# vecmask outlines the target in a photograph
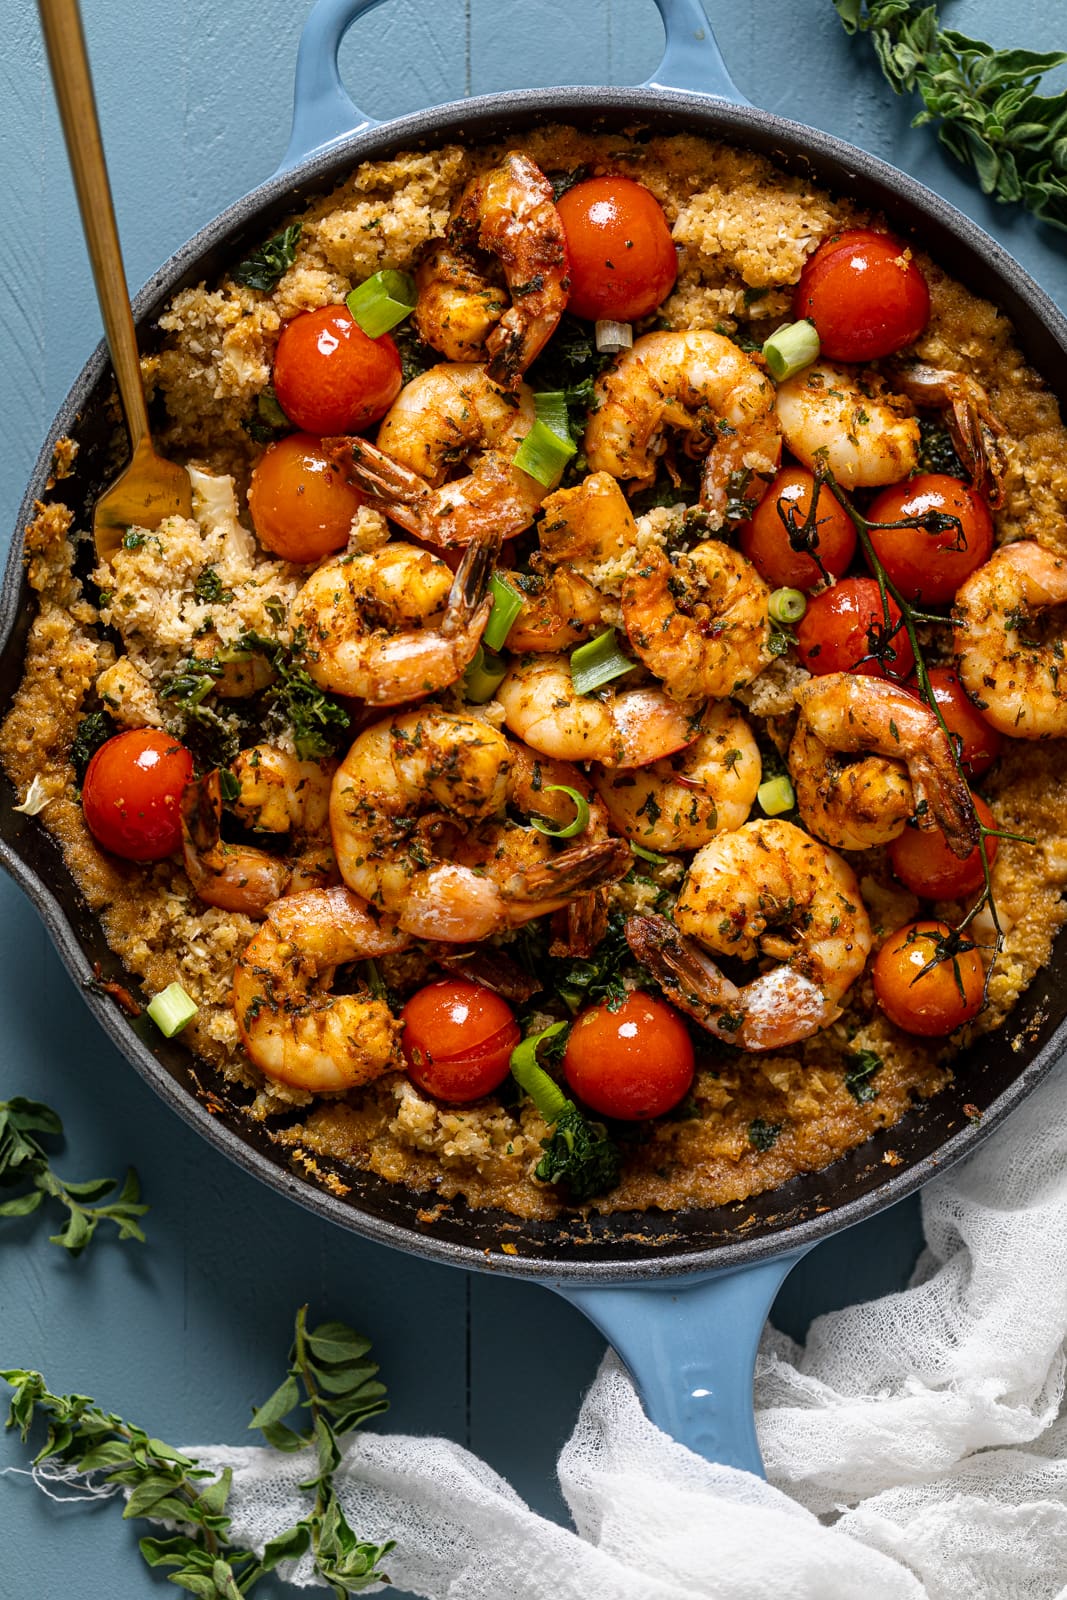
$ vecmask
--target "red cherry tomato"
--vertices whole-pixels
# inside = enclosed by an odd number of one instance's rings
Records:
[[[631,179],[614,175],[594,178],[578,183],[564,193],[557,206],[564,228],[570,262],[569,311],[588,320],[632,321],[649,314],[668,296],[677,276],[677,259],[667,220],[659,203],[647,187]]]
[[[790,466],[780,469],[750,521],[739,527],[740,549],[772,587],[791,587],[809,591],[823,582],[823,575],[812,555],[792,549],[782,512],[791,512],[798,529],[803,527],[810,510],[814,485],[814,475],[804,467]],[[817,505],[817,551],[824,568],[835,579],[843,576],[852,561],[856,545],[856,531],[850,517],[828,489],[820,489]]]
[[[925,830],[909,827],[889,845],[889,857],[893,871],[903,884],[915,894],[930,900],[955,899],[973,892],[983,884],[982,846],[978,845],[962,860],[953,854],[941,829]],[[973,795],[979,819],[988,827],[996,826],[990,808],[980,796]],[[985,853],[991,866],[996,857],[998,842],[994,837],[985,841]]]
[[[984,976],[977,950],[966,949],[952,958],[941,960],[922,976],[923,970],[937,955],[938,941],[946,938],[952,930],[943,922],[928,920],[909,924],[895,931],[880,949],[871,969],[876,999],[890,1020],[905,1031],[926,1037],[943,1037],[973,1018],[982,1007],[984,996]]]
[[[270,445],[252,472],[248,501],[258,538],[264,547],[287,560],[302,564],[316,561],[346,545],[353,519],[363,501],[357,490],[346,481],[340,469],[323,455],[317,437],[298,432]]]
[[[96,752],[89,763],[82,788],[82,804],[85,821],[95,840],[105,849],[127,860],[146,862],[162,859],[176,852],[182,844],[180,801],[184,788],[193,776],[193,758],[183,745],[159,728],[129,730],[109,738]]]
[[[277,399],[287,417],[300,429],[317,435],[359,432],[383,417],[402,386],[401,362],[395,343],[387,333],[376,339],[368,338],[345,306],[332,305],[296,316],[284,327],[275,353],[273,382]]]
[[[663,1115],[682,1099],[691,1085],[694,1069],[693,1045],[680,1015],[666,1003],[642,992],[633,992],[614,1012],[604,1003],[580,1013],[570,1032],[563,1060],[564,1073],[571,1090],[585,1105],[605,1116],[625,1120],[642,1120]]]
[[[975,704],[969,697],[954,669],[943,667],[928,668],[928,675],[935,699],[950,733],[958,738],[960,758],[968,777],[973,780],[985,773],[1000,754],[1004,741],[1002,735],[988,724]],[[917,681],[911,680],[906,687],[918,697],[922,698]]]
[[[886,645],[885,666],[871,652],[884,630],[884,612],[877,581],[865,578],[847,578],[813,599],[796,630],[798,650],[803,665],[816,676],[846,670],[879,677],[905,677],[914,668],[914,654],[904,628],[897,628],[901,615],[898,607],[890,599],[889,608],[891,633]]]
[[[477,1100],[497,1088],[508,1075],[511,1054],[522,1036],[510,1006],[492,990],[466,979],[450,979],[434,982],[413,994],[401,1011],[402,1034],[401,1041],[410,1079],[422,1090],[436,1098],[455,1104]]]
[[[877,495],[866,513],[871,522],[892,522],[936,513],[957,518],[959,526],[932,533],[922,527],[870,530],[872,544],[887,573],[906,599],[937,605],[951,602],[963,581],[990,558],[994,540],[992,519],[987,504],[972,488],[952,476],[938,474],[920,474]]]
[[[930,309],[929,291],[922,272],[912,259],[909,247],[891,234],[863,228],[831,236],[808,259],[794,295],[794,316],[811,319],[819,335],[822,355],[833,360],[864,362],[886,356],[913,343],[928,324]]]

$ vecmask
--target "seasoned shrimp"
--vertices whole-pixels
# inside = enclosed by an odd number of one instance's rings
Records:
[[[594,760],[607,767],[638,767],[660,759],[691,744],[698,737],[703,701],[680,703],[654,687],[615,688],[612,684],[585,696],[575,691],[568,656],[544,654],[521,657],[514,661],[495,694],[504,709],[506,726],[535,751],[566,761]]]
[[[375,724],[361,734],[338,769],[331,795],[331,829],[341,875],[354,890],[397,917],[399,927],[418,937],[455,942],[473,941],[533,919],[624,875],[630,865],[628,848],[619,840],[590,840],[556,852],[533,828],[501,829],[511,791],[512,760],[505,737],[479,719],[429,708]]]
[[[547,575],[502,573],[524,597],[523,609],[507,634],[507,649],[516,653],[535,652],[562,652],[590,638],[601,624],[604,602],[599,592],[571,566],[560,565]]]
[[[361,698],[373,705],[389,705],[425,697],[456,681],[473,658],[493,605],[486,588],[498,547],[495,541],[468,545],[455,576],[445,562],[429,552],[404,543],[390,543],[372,552],[332,558],[312,574],[293,602],[290,614],[293,625],[307,630],[307,671],[316,683],[330,692]]]
[[[963,684],[994,728],[1015,738],[1038,739],[1067,736],[1067,672],[1061,626],[1054,633],[1040,623],[1043,612],[1067,602],[1067,562],[1033,541],[1019,541],[999,548],[960,588],[956,596],[954,645]]]
[[[312,1093],[341,1093],[365,1084],[404,1064],[399,1049],[400,1027],[385,1001],[363,993],[336,995],[331,992],[335,967],[400,951],[409,939],[342,885],[290,894],[270,907],[266,920],[237,960],[233,982],[233,1007],[242,1044],[251,1060],[269,1079]]]
[[[364,493],[368,505],[381,511],[408,532],[433,545],[448,547],[512,536],[529,527],[549,489],[514,465],[514,453],[536,420],[532,390],[522,383],[512,395],[493,385],[482,365],[470,364],[436,365],[406,385],[381,423],[376,446],[356,436],[324,439],[324,453],[341,467],[348,480]],[[448,473],[458,462],[467,465],[468,472],[445,482]]]
[[[827,465],[842,488],[849,489],[894,484],[908,476],[918,465],[920,428],[906,400],[865,390],[854,371],[820,361],[779,385],[777,392],[777,411],[786,447],[810,469]]]
[[[336,867],[327,833],[329,793],[335,762],[303,762],[266,744],[242,753],[234,767],[240,790],[233,807],[243,823],[260,831],[291,835],[290,849],[284,857],[247,844],[230,844],[221,838],[222,804],[220,778],[217,769],[187,785],[181,800],[184,868],[199,899],[208,905],[262,919],[271,903],[287,894],[327,883],[336,876]]]
[[[567,251],[563,226],[554,202],[552,187],[539,168],[522,153],[509,151],[500,165],[474,178],[467,186],[449,223],[446,239],[431,247],[417,273],[415,320],[421,338],[455,362],[469,359],[484,345],[488,355],[487,375],[504,389],[513,389],[551,336],[567,303]],[[495,257],[502,269],[511,303],[505,311],[506,298],[485,276],[485,256]]]
[[[670,557],[655,547],[627,577],[622,590],[623,619],[631,646],[673,697],[682,700],[725,697],[751,682],[770,661],[769,589],[748,558],[718,541],[709,539],[691,551]]]
[[[633,514],[618,482],[608,472],[593,472],[573,487],[554,491],[543,503],[538,529],[540,552],[537,559],[547,565],[566,564],[592,583],[602,580],[604,566],[619,561],[635,548],[639,534]]]
[[[840,1016],[840,1001],[862,971],[872,944],[870,925],[853,872],[843,859],[791,823],[762,819],[716,837],[694,856],[675,909],[675,925],[661,917],[633,917],[626,923],[626,937],[637,958],[652,972],[672,1001],[718,1037],[747,1051],[783,1049],[819,1031]],[[780,963],[741,987],[728,980],[704,951],[751,961],[764,957]]]
[[[699,738],[685,750],[637,770],[615,771],[593,768],[593,782],[615,828],[629,839],[655,850],[696,850],[720,832],[739,828],[747,819],[761,780],[761,762],[758,748],[745,717],[727,700],[710,703],[701,718]]]
[[[893,371],[893,384],[918,407],[943,411],[954,446],[975,490],[983,495],[994,510],[1003,502],[1003,480],[1007,470],[1007,460],[1000,441],[1005,432],[1004,426],[993,412],[985,389],[973,378],[965,374],[939,369],[921,363],[899,364]]]
[[[941,828],[953,853],[964,859],[978,842],[978,826],[970,794],[947,737],[932,709],[900,686],[870,676],[836,673],[810,679],[795,691],[800,715],[789,753],[789,765],[803,822],[821,839],[837,848],[862,849],[886,843],[899,835],[913,815],[921,829]],[[837,757],[862,753],[866,759],[847,765]]]
[[[714,528],[724,524],[729,502],[743,500],[754,509],[777,467],[782,450],[773,383],[754,361],[728,338],[708,330],[646,333],[597,379],[593,411],[585,431],[585,451],[590,467],[645,487],[653,481],[658,458],[666,448],[666,430],[680,430],[687,453],[705,460],[700,499]]]

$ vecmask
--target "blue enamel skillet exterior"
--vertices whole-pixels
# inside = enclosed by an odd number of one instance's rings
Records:
[[[350,1192],[338,1197],[296,1174],[264,1129],[245,1120],[236,1093],[177,1041],[163,1041],[144,1018],[131,1024],[108,999],[85,989],[86,1002],[121,1051],[174,1110],[245,1169],[321,1216],[375,1240],[448,1264],[538,1279],[581,1306],[630,1365],[652,1418],[707,1457],[760,1471],[751,1406],[752,1359],[766,1313],[789,1267],[816,1241],[887,1206],[975,1147],[1042,1077],[1067,1044],[1067,948],[1062,941],[1003,1032],[972,1047],[948,1089],[828,1168],[746,1202],[679,1214],[650,1213],[526,1223],[504,1213],[449,1207],[433,1224],[419,1219],[427,1199],[365,1173],[343,1173]],[[165,264],[138,295],[134,307],[143,348],[151,345],[155,318],[175,290],[216,274],[272,233],[283,217],[332,185],[357,162],[421,143],[499,138],[550,121],[692,132],[753,148],[788,169],[882,211],[898,231],[915,235],[955,276],[1002,307],[1014,323],[1029,359],[1067,406],[1067,322],[1049,299],[992,239],[944,201],[878,159],[830,137],[750,107],[732,84],[698,0],[656,0],[667,30],[665,55],[654,78],[638,89],[561,89],[481,96],[380,125],[354,107],[339,79],[336,53],[347,26],[382,0],[317,0],[298,51],[293,135],[281,167],[268,182],[222,214]],[[22,527],[45,494],[66,498],[84,527],[96,493],[112,478],[126,450],[105,351],[101,347],[80,374],[42,449],[19,518]],[[74,981],[85,986],[97,961],[107,976],[121,971],[67,875],[56,845],[37,823],[13,811],[18,798],[0,777],[0,860],[37,906]],[[9,699],[18,681],[33,606],[16,540],[0,594],[0,694]],[[64,434],[80,441],[77,475],[47,491],[54,442]]]

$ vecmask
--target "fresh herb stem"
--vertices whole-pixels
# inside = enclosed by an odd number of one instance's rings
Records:
[[[117,1228],[119,1240],[145,1240],[138,1219],[150,1209],[141,1200],[137,1173],[130,1167],[119,1193],[105,1203],[103,1198],[116,1188],[116,1180],[108,1178],[66,1183],[53,1171],[41,1138],[63,1136],[63,1128],[59,1117],[48,1105],[18,1096],[10,1101],[0,1101],[0,1188],[22,1186],[22,1192],[0,1204],[0,1217],[22,1217],[36,1212],[46,1199],[54,1201],[67,1210],[68,1220],[62,1232],[50,1237],[50,1241],[67,1249],[72,1257],[78,1257],[92,1240],[101,1221],[108,1221]]]

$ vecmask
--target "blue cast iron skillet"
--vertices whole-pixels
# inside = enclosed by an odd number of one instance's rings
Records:
[[[343,1171],[350,1192],[335,1196],[296,1172],[263,1129],[243,1118],[239,1094],[178,1041],[163,1041],[148,1022],[129,1022],[110,1001],[84,989],[87,1003],[120,1050],[169,1105],[216,1147],[256,1176],[319,1215],[375,1240],[443,1263],[539,1280],[583,1308],[630,1366],[652,1418],[708,1458],[761,1471],[750,1402],[754,1349],[773,1295],[791,1266],[813,1243],[892,1204],[978,1145],[1044,1075],[1067,1043],[1067,946],[1062,940],[1003,1031],[980,1039],[959,1062],[952,1085],[831,1166],[744,1202],[677,1214],[653,1213],[525,1223],[506,1213],[451,1206],[432,1224],[418,1218],[427,1198],[366,1173]],[[954,276],[1008,313],[1029,360],[1067,402],[1067,320],[998,244],[955,209],[896,169],[832,137],[751,107],[730,80],[698,0],[656,0],[666,28],[666,50],[654,79],[636,89],[565,88],[486,95],[380,124],[356,109],[340,82],[336,54],[347,27],[381,0],[316,0],[299,46],[292,140],[278,173],[203,229],[153,276],[133,304],[143,349],[152,346],[156,316],[177,289],[217,275],[274,231],[284,216],[327,190],[358,162],[417,144],[496,139],[554,120],[592,128],[643,125],[659,133],[689,132],[755,149],[785,169],[883,212],[897,231],[917,238]],[[0,859],[41,913],[73,980],[84,986],[96,961],[110,977],[123,973],[67,874],[55,842],[33,819],[17,814],[10,784],[0,777]],[[45,493],[55,439],[66,433],[80,442],[77,474],[55,488],[87,527],[93,501],[127,453],[106,352],[101,346],[79,375],[43,447],[19,517],[22,528]],[[7,701],[19,680],[33,603],[24,579],[20,540],[15,540],[0,596],[0,692]]]

